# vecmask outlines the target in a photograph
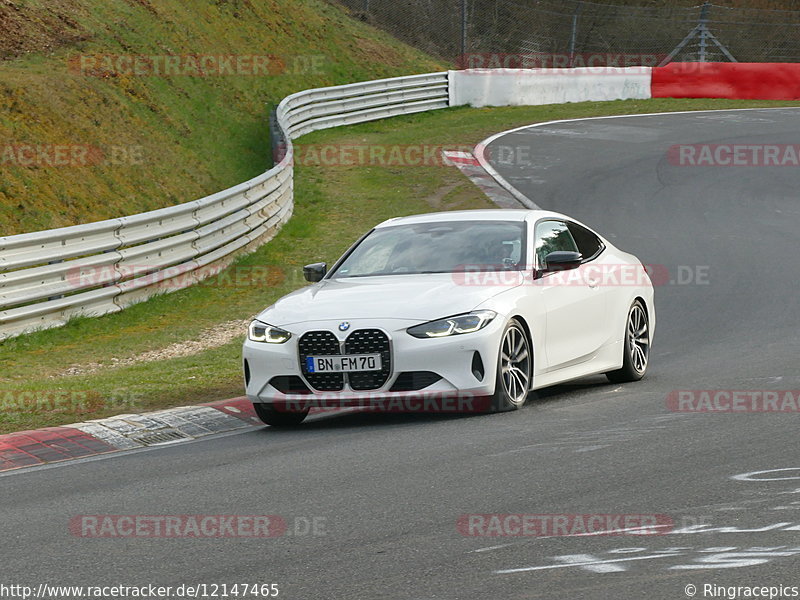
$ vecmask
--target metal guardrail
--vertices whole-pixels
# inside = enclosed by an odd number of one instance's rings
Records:
[[[293,213],[293,150],[291,140],[314,130],[448,107],[448,76],[447,72],[386,79],[303,91],[287,96],[278,106],[275,119],[285,141],[282,160],[270,170],[246,182],[198,200],[136,215],[52,230],[0,237],[0,339],[37,329],[59,326],[75,315],[97,316],[118,311],[155,294],[180,289],[219,272],[241,253],[251,251],[270,240]]]

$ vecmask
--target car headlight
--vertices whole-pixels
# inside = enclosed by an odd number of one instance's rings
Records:
[[[489,310],[478,310],[470,313],[433,321],[408,328],[406,331],[411,335],[418,338],[436,338],[471,333],[480,330],[492,321],[496,316],[496,312]]]
[[[280,344],[284,343],[290,339],[291,334],[284,330],[256,320],[249,325],[248,333],[248,337],[251,341],[275,344]]]

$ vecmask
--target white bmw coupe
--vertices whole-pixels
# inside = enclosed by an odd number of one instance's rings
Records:
[[[531,390],[602,372],[613,382],[641,380],[647,368],[655,323],[653,284],[641,262],[574,219],[550,211],[497,209],[438,213],[391,219],[378,225],[355,243],[329,270],[325,263],[307,265],[303,275],[313,284],[286,295],[261,313],[251,324],[242,352],[247,394],[262,421],[273,426],[297,426],[314,406],[357,406],[380,401],[414,410],[474,410],[472,399],[482,399],[489,410],[502,411],[522,408]]]

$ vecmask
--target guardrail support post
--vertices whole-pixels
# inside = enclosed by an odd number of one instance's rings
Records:
[[[467,38],[468,16],[468,0],[461,0],[461,41],[460,45],[461,49],[461,55],[462,61],[465,60],[467,51]]]
[[[716,45],[726,58],[731,62],[738,62],[730,52],[711,32],[708,26],[709,18],[709,11],[712,5],[707,0],[701,7],[700,17],[697,25],[658,66],[664,66],[672,61],[695,37],[699,37],[699,62],[707,62],[707,41],[709,40]]]
[[[569,52],[569,67],[572,68],[574,64],[574,60],[577,36],[578,20],[583,4],[581,1],[577,5],[573,14],[572,23]]]
[[[286,144],[282,134],[281,129],[278,123],[276,107],[269,102],[269,128],[273,165],[280,163],[283,159],[286,153]]]
[[[48,300],[51,301],[60,299],[64,297],[63,293],[62,295],[59,295],[48,297]],[[55,260],[53,261],[49,261],[48,264],[50,265],[62,263],[65,261],[61,260]]]

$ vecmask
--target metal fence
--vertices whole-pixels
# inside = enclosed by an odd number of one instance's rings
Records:
[[[118,311],[153,294],[180,289],[217,273],[242,252],[252,250],[271,239],[291,215],[293,204],[293,152],[291,140],[310,131],[448,106],[448,76],[447,72],[394,78],[304,91],[285,97],[276,110],[276,124],[282,139],[281,161],[270,170],[254,179],[199,200],[132,216],[46,231],[0,237],[0,340],[29,330],[61,325],[74,315],[94,316]]]
[[[425,51],[449,61],[459,67],[502,67],[503,55],[516,66],[625,66],[639,64],[654,66],[672,61],[800,62],[800,11],[725,7],[708,3],[692,6],[665,0],[660,5],[640,6],[586,2],[578,0],[331,0],[346,7],[356,16]],[[783,3],[763,1],[767,5],[775,6]]]

